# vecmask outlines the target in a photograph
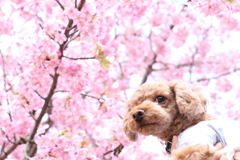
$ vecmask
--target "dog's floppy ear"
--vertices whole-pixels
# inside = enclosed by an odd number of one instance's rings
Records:
[[[182,114],[186,116],[189,120],[197,120],[201,118],[202,116],[206,111],[205,104],[206,106],[207,101],[203,94],[201,92],[199,87],[197,87],[191,86],[183,82],[179,81],[174,81],[169,83],[169,86],[175,94],[176,103],[177,103],[180,114]]]
[[[138,133],[133,132],[129,130],[127,123],[127,118],[125,117],[124,121],[124,125],[123,128],[124,132],[129,139],[129,140],[134,141],[136,141],[138,138]]]

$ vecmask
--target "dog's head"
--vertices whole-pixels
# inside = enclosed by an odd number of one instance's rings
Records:
[[[181,81],[175,81],[171,82],[162,82],[146,83],[137,89],[130,99],[127,105],[127,112],[124,119],[124,131],[125,133],[131,141],[136,141],[139,133],[145,135],[151,135],[158,136],[162,134],[166,134],[167,129],[170,127],[177,116],[185,117],[189,121],[195,121],[201,118],[206,111],[205,109],[206,101],[205,97],[201,94],[200,89],[191,85],[185,83]]]

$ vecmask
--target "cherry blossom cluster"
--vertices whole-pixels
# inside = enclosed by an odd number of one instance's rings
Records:
[[[240,3],[236,0],[169,0],[73,0],[2,0],[0,4],[0,36],[0,91],[0,159],[57,159],[61,160],[92,159],[117,160],[142,159],[156,159],[167,156],[161,141],[142,136],[138,142],[131,143],[122,131],[122,124],[126,103],[133,90],[141,84],[147,81],[182,79],[194,83],[200,83],[208,88],[210,103],[210,108],[215,114],[227,116],[234,119],[239,119],[240,110],[235,106],[239,106],[240,89],[238,83],[240,66],[239,61],[240,57],[238,44],[240,35],[239,18],[239,11]],[[152,151],[147,149],[153,146]]]

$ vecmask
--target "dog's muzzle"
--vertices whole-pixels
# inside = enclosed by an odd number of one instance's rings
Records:
[[[132,115],[132,116],[136,122],[141,122],[143,120],[144,114],[145,113],[144,110],[139,110],[135,111]]]

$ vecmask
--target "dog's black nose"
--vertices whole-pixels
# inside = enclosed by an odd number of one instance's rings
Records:
[[[132,115],[135,121],[137,122],[141,122],[144,116],[144,110],[139,110],[135,111]]]

